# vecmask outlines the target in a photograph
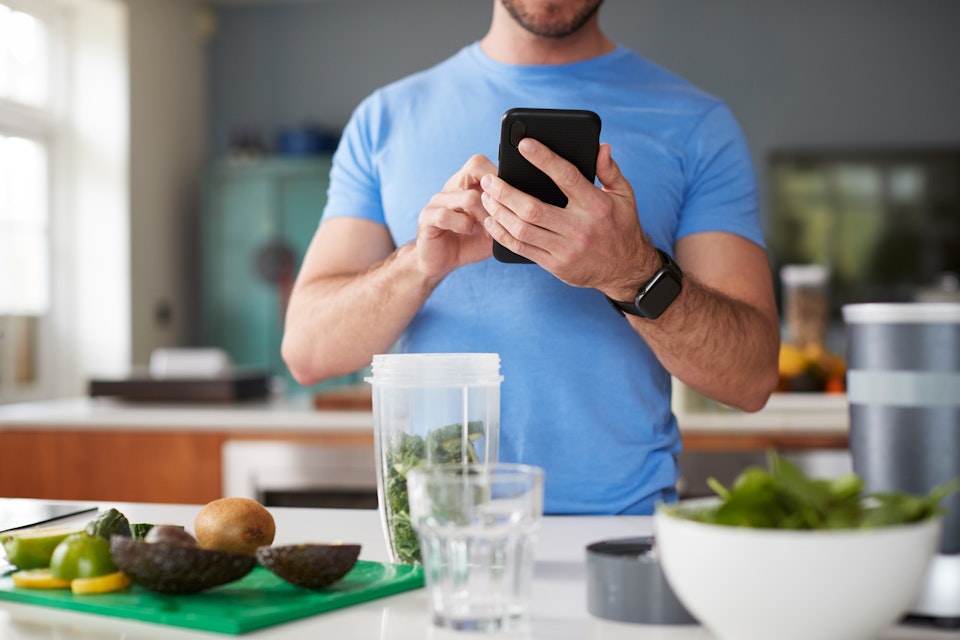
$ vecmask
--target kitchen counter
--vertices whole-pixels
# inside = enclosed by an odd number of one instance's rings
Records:
[[[353,458],[373,451],[373,415],[368,411],[315,411],[309,398],[298,398],[275,398],[218,404],[135,403],[106,398],[77,398],[0,406],[0,495],[59,500],[81,500],[104,499],[133,502],[201,504],[224,495],[224,450],[230,443],[242,441],[275,442],[306,448],[337,451]]]
[[[358,433],[373,433],[373,415],[368,411],[336,410],[315,410],[310,396],[303,395],[221,403],[158,403],[130,402],[109,398],[69,398],[46,401],[0,405],[0,431],[13,428],[51,429],[72,428],[120,429],[133,427],[146,430],[210,430],[235,432],[272,430],[291,432],[346,431]]]
[[[710,636],[699,626],[655,626],[610,622],[593,617],[587,612],[584,549],[588,543],[604,539],[650,535],[653,521],[647,517],[548,517],[544,521],[535,553],[535,572],[530,627],[526,632],[486,636],[515,639],[588,640],[708,640]],[[426,593],[420,589],[243,635],[266,640],[313,638],[403,640],[477,640],[479,634],[435,629],[428,623]],[[7,640],[27,640],[87,638],[101,640],[209,640],[228,636],[49,608],[0,602],[0,638]],[[381,532],[379,516],[375,510],[332,510],[271,508],[278,526],[275,544],[338,539],[362,544],[361,560],[387,561],[387,553]],[[199,506],[101,503],[101,508],[116,506],[133,521],[182,523],[190,528]],[[958,637],[956,632],[900,625],[882,634],[878,640],[938,640]]]
[[[338,403],[323,403],[307,395],[222,403],[156,403],[128,402],[110,398],[74,398],[0,406],[0,495],[63,500],[109,499],[118,501],[197,504],[227,495],[225,452],[253,441],[304,450],[336,451],[351,459],[363,459],[373,448],[373,414],[368,405],[355,410],[342,409]],[[756,454],[772,449],[788,452],[846,451],[848,418],[845,397],[814,394],[775,395],[762,411],[749,414],[718,406],[696,406],[675,396],[674,403],[683,438],[685,455]],[[688,465],[690,472],[705,466],[700,462]]]
[[[692,452],[728,452],[761,451],[772,448],[783,450],[803,450],[846,449],[848,442],[849,419],[846,395],[834,393],[774,393],[762,410],[752,413],[742,412],[705,398],[674,378],[672,399],[673,409],[684,437],[685,450]]]
[[[373,417],[370,410],[318,410],[316,400],[306,395],[225,403],[156,403],[126,402],[109,398],[71,398],[39,402],[0,405],[0,430],[15,428],[49,429],[54,428],[87,428],[110,429],[134,427],[147,430],[224,430],[235,432],[265,430],[316,433],[326,431],[372,433]],[[844,395],[808,394],[775,394],[762,411],[749,414],[713,404],[706,407],[691,406],[675,393],[674,399],[675,411],[684,437],[692,443],[716,436],[740,435],[747,439],[759,437],[793,439],[800,443],[803,438],[821,439],[836,447],[845,442],[848,429],[847,403]]]

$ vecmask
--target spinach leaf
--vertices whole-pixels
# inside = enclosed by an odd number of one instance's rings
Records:
[[[426,463],[476,463],[480,460],[473,443],[484,435],[484,421],[468,421],[465,439],[462,424],[458,423],[447,425],[428,432],[425,438],[416,435],[400,433],[388,445],[386,453],[385,476],[386,514],[392,545],[400,561],[409,564],[421,561],[419,542],[410,518],[406,475],[411,469]]]
[[[752,467],[745,469],[728,489],[713,477],[707,481],[720,499],[719,504],[687,510],[676,508],[675,513],[696,521],[722,525],[761,528],[810,530],[829,529],[862,529],[918,522],[943,513],[942,501],[949,495],[960,489],[960,478],[934,489],[926,496],[890,492],[864,494],[862,479],[852,473],[830,480],[809,478],[797,467],[771,450],[767,456],[767,469]]]

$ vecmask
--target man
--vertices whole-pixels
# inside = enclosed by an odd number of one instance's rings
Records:
[[[670,374],[708,396],[748,411],[762,408],[776,384],[779,329],[769,266],[757,217],[755,181],[743,136],[725,104],[605,37],[596,15],[602,0],[495,0],[489,33],[445,62],[374,92],[355,111],[336,152],[324,218],[302,264],[288,310],[282,354],[296,380],[306,384],[359,369],[390,348],[416,352],[497,352],[502,359],[500,459],[545,467],[547,513],[650,513],[658,501],[674,499],[680,436],[670,408]],[[511,107],[572,108],[596,110],[603,122],[596,186],[545,147],[528,138],[519,144],[521,153],[556,182],[570,199],[565,209],[551,207],[512,188],[495,176],[500,115]],[[505,264],[491,258],[493,239],[537,264]],[[633,305],[657,273],[667,284]],[[628,310],[621,315],[607,300]]]

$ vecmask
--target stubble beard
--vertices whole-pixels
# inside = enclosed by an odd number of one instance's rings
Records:
[[[583,5],[577,13],[567,16],[563,13],[564,5],[569,3],[559,0],[547,3],[544,7],[544,11],[536,13],[527,11],[522,0],[500,0],[507,11],[520,26],[531,34],[541,37],[559,39],[570,35],[581,29],[597,12],[603,0],[597,0]]]

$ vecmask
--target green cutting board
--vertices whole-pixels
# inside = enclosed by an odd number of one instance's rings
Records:
[[[339,581],[322,590],[313,591],[296,587],[285,582],[267,570],[259,566],[242,579],[205,592],[186,595],[164,595],[135,586],[125,591],[91,595],[74,595],[68,590],[41,590],[17,588],[10,577],[0,578],[0,599],[18,602],[223,633],[238,634],[298,619],[421,587],[424,583],[422,567],[358,561],[352,570]]]

